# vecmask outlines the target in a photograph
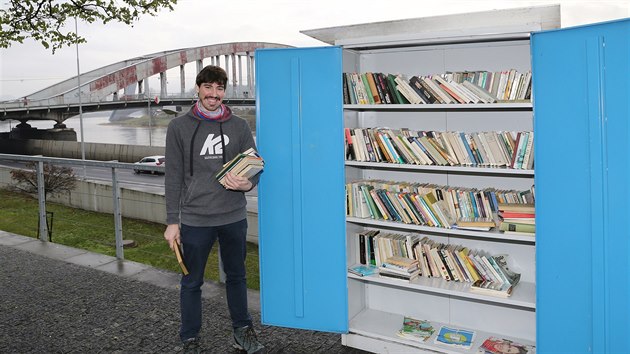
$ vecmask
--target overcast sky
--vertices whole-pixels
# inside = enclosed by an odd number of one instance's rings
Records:
[[[132,27],[119,24],[86,24],[79,22],[77,31],[89,41],[79,46],[80,68],[83,72],[140,55],[175,49],[239,41],[258,41],[279,43],[303,47],[325,45],[299,32],[303,30],[362,23],[519,7],[562,3],[562,25],[567,26],[630,17],[630,0],[601,0],[595,1],[571,0],[531,1],[509,0],[498,1],[482,0],[315,0],[179,0],[173,12],[163,12],[156,17],[145,16]],[[23,44],[15,44],[10,48],[0,50],[0,100],[19,98],[76,75],[77,71],[76,47],[63,48],[52,55],[50,51],[31,41],[27,41]]]

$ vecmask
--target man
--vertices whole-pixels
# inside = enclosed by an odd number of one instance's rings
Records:
[[[222,104],[227,83],[227,74],[221,67],[207,66],[196,76],[196,87],[198,91],[198,99],[189,112],[174,119],[169,124],[166,137],[166,168],[165,185],[167,225],[164,236],[173,250],[180,242],[183,248],[183,260],[190,274],[182,276],[180,293],[181,319],[180,337],[184,345],[184,352],[200,353],[199,335],[201,324],[201,287],[203,283],[205,266],[214,242],[218,239],[220,244],[220,254],[226,275],[226,289],[228,306],[234,332],[235,346],[250,353],[263,353],[265,348],[257,340],[248,310],[245,266],[247,225],[245,192],[250,190],[259,182],[257,177],[249,179],[228,173],[225,179],[225,187],[218,182],[215,176],[225,163],[249,148],[255,148],[255,143],[247,122],[239,117],[232,115],[230,108]]]

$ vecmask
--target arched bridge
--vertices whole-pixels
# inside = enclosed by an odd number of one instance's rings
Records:
[[[219,65],[227,71],[229,80],[225,99],[233,101],[245,100],[253,102],[255,88],[254,51],[260,48],[281,48],[290,46],[281,44],[261,42],[234,42],[190,48],[179,49],[155,53],[126,60],[93,70],[68,79],[17,100],[0,102],[0,120],[14,119],[24,122],[31,120],[53,120],[60,124],[68,117],[78,114],[79,106],[85,110],[111,110],[125,107],[146,106],[148,101],[153,99],[148,86],[149,78],[159,74],[160,89],[159,96],[163,104],[190,102],[194,99],[192,90],[186,92],[185,63],[196,63],[196,74],[207,64]],[[170,95],[167,91],[167,70],[178,67],[180,71],[180,91],[175,95]],[[205,65],[203,59],[210,59]]]

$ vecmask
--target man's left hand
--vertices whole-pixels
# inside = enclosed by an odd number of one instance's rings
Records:
[[[243,191],[247,191],[251,190],[253,186],[251,182],[248,178],[239,176],[233,174],[228,172],[225,177],[224,182],[225,188],[232,190]]]

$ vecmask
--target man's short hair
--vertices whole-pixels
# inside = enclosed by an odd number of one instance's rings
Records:
[[[223,85],[225,88],[228,80],[226,71],[220,67],[212,65],[208,65],[201,70],[196,77],[196,85],[200,86],[205,83],[215,83]]]

